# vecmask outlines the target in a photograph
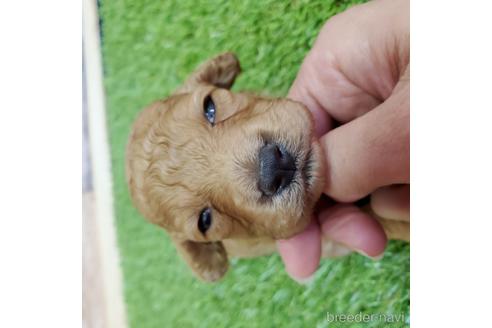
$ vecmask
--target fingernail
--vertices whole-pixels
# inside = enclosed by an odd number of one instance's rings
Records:
[[[308,285],[314,281],[315,274],[311,274],[313,275],[304,278],[300,278],[292,276],[290,277],[299,284],[304,285]]]
[[[380,254],[375,256],[371,256],[364,252],[365,251],[359,250],[354,250],[358,253],[362,255],[375,261],[377,261],[381,260],[384,256],[384,252]]]

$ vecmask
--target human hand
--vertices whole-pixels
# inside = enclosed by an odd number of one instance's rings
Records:
[[[324,193],[339,202],[352,202],[371,194],[371,205],[376,214],[389,219],[404,220],[409,219],[409,64],[409,0],[376,0],[352,8],[331,18],[323,27],[313,47],[306,57],[289,93],[290,98],[304,103],[313,114],[315,121],[315,131],[324,150],[327,166]],[[378,257],[384,250],[387,240],[381,225],[373,218],[361,211],[353,204],[339,203],[333,206],[320,205],[315,211],[316,216],[306,230],[293,238],[278,242],[278,248],[289,274],[297,280],[303,280],[312,275],[318,266],[321,252],[321,237],[325,236],[350,248],[370,257]]]

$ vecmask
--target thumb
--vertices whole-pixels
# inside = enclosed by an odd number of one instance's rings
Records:
[[[379,187],[399,183],[409,183],[409,132],[409,80],[405,79],[400,81],[391,96],[383,103],[371,111],[356,119],[331,131],[321,139],[321,144],[325,152],[327,164],[326,169],[327,180],[324,192],[331,197],[341,202],[351,202],[366,196]]]

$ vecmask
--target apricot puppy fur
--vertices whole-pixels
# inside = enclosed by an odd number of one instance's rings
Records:
[[[321,149],[313,134],[313,120],[307,108],[300,103],[287,99],[269,99],[246,93],[234,93],[229,90],[240,71],[239,62],[232,53],[224,53],[202,64],[171,97],[155,102],[142,111],[134,123],[127,148],[126,163],[126,177],[133,202],[140,212],[151,222],[163,228],[169,233],[179,252],[197,276],[206,281],[215,281],[227,273],[228,257],[253,257],[275,252],[275,240],[291,237],[305,228],[310,220],[314,205],[321,195],[324,181]],[[382,225],[397,238],[408,239],[408,224],[387,222]],[[324,239],[323,256],[334,256],[347,254],[347,248]]]

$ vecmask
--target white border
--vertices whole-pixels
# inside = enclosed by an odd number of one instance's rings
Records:
[[[81,9],[77,1],[0,1],[0,39],[2,43],[0,54],[0,147],[1,151],[0,170],[0,327],[75,327],[80,326],[82,301],[81,295],[82,272],[81,213],[82,205],[80,172],[82,136],[81,129],[82,98],[81,71]]]
[[[427,1],[411,0],[411,235],[411,324],[415,327],[483,327],[491,324],[489,318],[492,290],[491,240],[492,230],[492,100],[492,1]]]

